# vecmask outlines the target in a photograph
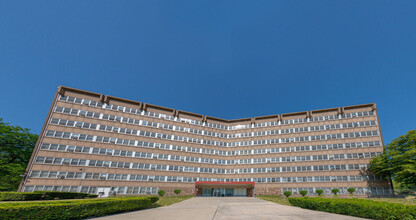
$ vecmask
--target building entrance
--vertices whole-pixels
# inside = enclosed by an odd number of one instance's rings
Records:
[[[225,195],[225,190],[221,188],[214,188],[213,191],[213,195],[211,196],[218,197],[224,197]]]
[[[245,188],[235,188],[237,189],[231,188],[202,188],[202,196],[211,197],[221,197],[240,196],[245,196],[247,195],[246,191],[248,190]]]
[[[250,197],[254,196],[254,182],[197,182],[195,185],[195,196],[214,197],[226,197],[239,196],[246,197],[246,196]]]

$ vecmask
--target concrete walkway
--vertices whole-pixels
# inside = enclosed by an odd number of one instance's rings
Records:
[[[152,220],[177,220],[175,219],[188,220],[234,220],[275,219],[301,219],[338,220],[358,220],[359,218],[322,212],[303,209],[296,207],[282,205],[255,198],[243,197],[199,197],[186,200],[169,206],[126,213],[107,216],[93,219],[108,220],[147,219]]]

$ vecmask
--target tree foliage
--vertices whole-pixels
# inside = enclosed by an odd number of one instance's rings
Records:
[[[335,188],[330,191],[334,194],[335,198],[339,192],[339,189]]]
[[[350,193],[350,194],[352,197],[355,191],[355,188],[351,187],[346,190]]]
[[[27,164],[31,156],[34,147],[38,138],[38,135],[30,133],[30,130],[19,126],[13,126],[8,123],[5,123],[1,117],[0,120],[0,191],[15,191],[18,187],[22,178],[20,175],[24,174]]]
[[[321,196],[324,192],[325,191],[321,189],[317,189],[316,192],[318,195],[319,196]]]
[[[165,191],[163,190],[159,190],[158,193],[159,196],[163,197],[165,195]]]
[[[384,178],[390,178],[391,176],[391,171],[388,158],[387,159],[387,155],[385,152],[379,156],[372,158],[372,159],[369,165],[369,168],[375,175],[380,176]]]
[[[309,192],[305,190],[301,190],[300,193],[302,196],[303,197],[305,197],[308,193]]]
[[[403,135],[395,139],[389,144],[387,145],[385,150],[382,155],[379,156],[372,159],[370,163],[370,169],[374,174],[389,178],[391,178],[400,185],[401,189],[416,189],[416,130],[409,130],[406,135]]]
[[[176,195],[180,194],[181,192],[181,190],[179,189],[175,189],[174,192]]]
[[[284,194],[287,198],[288,197],[292,195],[292,192],[290,191],[285,191]]]

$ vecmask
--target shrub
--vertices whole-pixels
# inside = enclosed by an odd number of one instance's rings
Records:
[[[180,194],[181,192],[181,190],[179,189],[175,189],[174,192],[176,195]]]
[[[347,190],[350,194],[352,198],[355,191],[355,188],[351,188],[353,187],[347,189]]]
[[[99,195],[88,194],[86,193],[66,192],[44,191],[36,191],[32,193],[30,192],[1,192],[0,195],[0,201],[21,201],[42,200],[67,199],[78,199],[91,198],[95,198]]]
[[[134,197],[127,197],[125,198],[113,198],[105,199],[83,200],[50,201],[30,203],[0,203],[0,219],[68,219],[78,219],[95,216],[101,216],[113,213],[143,209],[152,207],[152,201],[157,201],[158,197]]]
[[[331,190],[334,195],[334,197],[337,197],[338,192],[339,194],[339,189],[335,188]]]
[[[372,219],[403,219],[408,220],[416,218],[416,206],[412,205],[405,205],[397,203],[391,203],[379,201],[375,201],[367,199],[359,199],[355,198],[351,199],[336,199],[316,197],[314,198],[289,198],[289,202],[293,205],[303,208],[334,213],[353,216]]]
[[[290,191],[285,191],[284,194],[287,198],[291,196],[292,194],[292,192]]]
[[[43,195],[43,199],[45,200],[64,199],[82,199],[88,196],[90,194],[86,193],[68,192],[50,191],[36,191],[33,193],[40,193]]]
[[[89,194],[84,197],[86,198],[96,198],[99,196],[95,194]]]
[[[301,190],[300,193],[302,196],[303,197],[308,194],[308,191],[304,190]]]
[[[0,201],[24,201],[37,200],[41,200],[43,195],[42,193],[38,193],[20,192],[0,192]]]
[[[155,196],[151,196],[149,197],[152,203],[156,203],[159,199],[159,197]]]
[[[165,191],[163,190],[159,190],[158,192],[159,196],[163,197],[165,195]]]
[[[318,195],[319,196],[321,196],[324,192],[325,191],[321,189],[317,189],[316,192]]]

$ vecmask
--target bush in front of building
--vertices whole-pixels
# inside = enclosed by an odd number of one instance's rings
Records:
[[[337,194],[339,193],[339,189],[335,188],[330,191],[334,194],[334,198],[335,197],[339,196]]]
[[[86,193],[70,192],[49,191],[36,191],[33,193],[41,193],[44,200],[52,200],[59,199],[57,200],[66,199],[78,199],[91,198],[95,198],[99,196]]]
[[[88,193],[66,192],[44,191],[37,191],[33,192],[0,192],[0,201],[25,201],[40,200],[71,199],[95,198],[99,195],[88,194]]]
[[[305,190],[301,190],[300,193],[302,196],[303,197],[305,197],[308,193],[309,192]]]
[[[43,195],[42,193],[38,193],[22,192],[0,192],[0,201],[26,201],[37,200],[41,200]]]
[[[148,199],[149,197],[152,203],[156,203],[159,199],[159,197],[155,196],[149,196]]]
[[[112,198],[88,200],[77,200],[55,201],[50,201],[31,203],[0,203],[0,219],[31,219],[38,220],[45,219],[80,219],[95,216],[101,216],[114,213],[144,209],[152,207],[153,203],[157,201],[158,197],[154,196],[152,197],[136,197],[116,198]]]
[[[179,189],[175,189],[174,192],[177,196],[178,195],[181,193],[181,190]]]
[[[285,191],[284,194],[287,198],[291,196],[292,194],[292,192],[290,191]]]
[[[84,197],[85,198],[96,198],[99,196],[95,194],[89,194]]]
[[[165,195],[165,191],[163,190],[159,190],[158,193],[159,196],[162,197]]]
[[[325,190],[319,189],[317,189],[316,192],[318,195],[319,196],[323,195],[324,191]]]
[[[359,199],[355,198],[351,199],[336,199],[317,197],[312,198],[289,198],[289,202],[293,205],[303,208],[333,213],[353,216],[365,218],[376,219],[403,219],[405,220],[416,219],[416,206],[412,205],[405,205],[397,203],[392,203],[377,201],[366,199]]]
[[[355,188],[351,188],[353,187],[347,189],[347,190],[350,194],[351,197],[353,197],[355,190]]]

